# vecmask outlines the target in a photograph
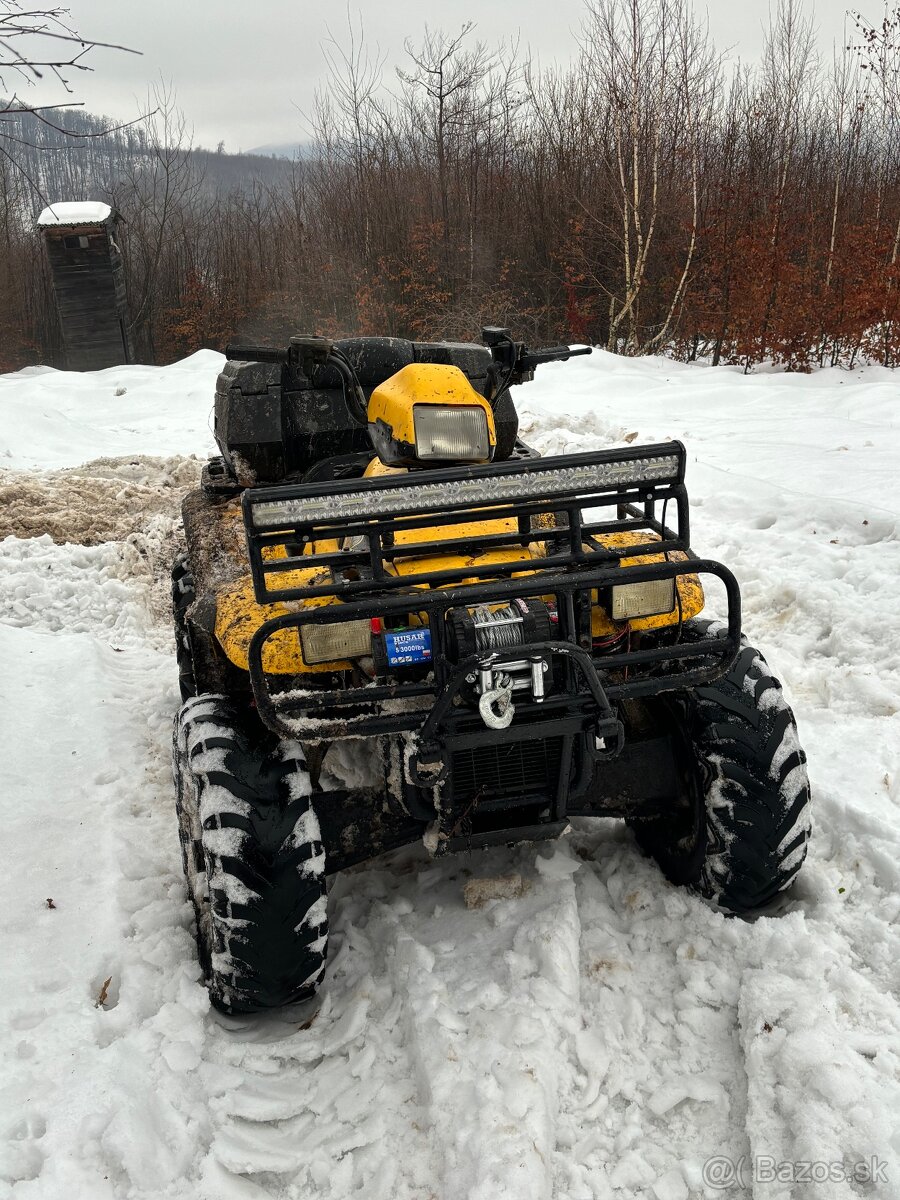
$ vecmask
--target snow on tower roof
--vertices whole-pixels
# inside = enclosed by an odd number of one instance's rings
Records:
[[[37,221],[38,227],[63,226],[74,226],[100,224],[108,220],[112,211],[109,205],[94,201],[62,202],[53,204],[43,210]]]

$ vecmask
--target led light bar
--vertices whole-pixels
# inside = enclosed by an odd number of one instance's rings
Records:
[[[328,497],[311,497],[253,501],[251,506],[253,526],[257,529],[277,529],[296,524],[312,524],[337,519],[360,518],[444,509],[457,505],[501,503],[508,500],[529,500],[562,493],[589,493],[612,488],[662,482],[678,482],[679,458],[675,453],[626,460],[431,483],[404,483],[395,487],[338,493]]]

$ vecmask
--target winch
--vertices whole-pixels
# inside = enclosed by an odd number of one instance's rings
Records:
[[[450,610],[447,616],[448,654],[456,662],[478,655],[478,668],[466,680],[475,687],[480,715],[488,727],[498,729],[507,728],[514,716],[513,693],[527,691],[535,702],[542,702],[548,689],[550,666],[549,656],[538,652],[528,654],[528,646],[552,639],[555,613],[540,599],[515,598],[509,605],[499,606],[480,605],[472,608]],[[506,651],[522,646],[522,658],[495,662],[497,651]]]

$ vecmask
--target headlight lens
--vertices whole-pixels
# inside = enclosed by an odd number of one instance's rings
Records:
[[[416,450],[416,457],[423,461],[451,461],[488,462],[490,458],[490,446],[487,417],[482,407],[456,406],[414,405],[414,423]]]
[[[310,665],[360,657],[371,653],[371,622],[367,619],[347,622],[318,625],[308,625],[301,627],[300,634],[304,661]]]
[[[612,617],[616,622],[663,614],[671,612],[675,605],[675,580],[671,578],[638,583],[614,585],[612,589]]]

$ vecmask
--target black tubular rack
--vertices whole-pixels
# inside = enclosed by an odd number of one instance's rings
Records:
[[[671,442],[547,458],[522,458],[485,466],[440,468],[372,478],[248,489],[242,502],[256,600],[263,605],[336,596],[341,603],[302,607],[266,621],[255,633],[249,652],[250,674],[261,718],[284,735],[311,737],[370,736],[435,727],[434,710],[440,710],[452,724],[454,698],[470,665],[448,661],[443,617],[454,607],[509,602],[516,597],[555,597],[559,624],[556,646],[569,674],[568,715],[587,728],[589,713],[618,700],[706,682],[726,671],[739,650],[741,597],[734,576],[721,564],[694,556],[690,549],[684,446]],[[360,687],[318,687],[264,674],[263,646],[278,629],[374,618],[401,623],[409,612],[427,620],[431,631],[433,669],[427,679],[393,679]],[[591,653],[590,608],[614,584],[647,582],[687,574],[714,575],[724,584],[728,607],[724,630],[703,640],[630,647],[603,654]],[[503,562],[474,561],[489,550],[523,549],[523,559]],[[433,558],[463,555],[470,561],[435,571]],[[620,567],[620,559],[662,554],[664,561]],[[472,530],[471,525],[507,520],[507,531]],[[626,545],[607,545],[599,538],[622,533],[633,535]],[[312,571],[301,583],[289,573]],[[559,698],[539,711],[559,710]]]

